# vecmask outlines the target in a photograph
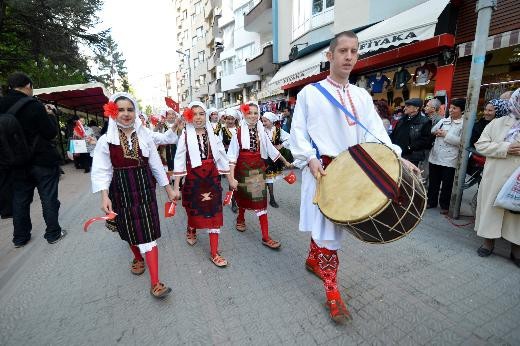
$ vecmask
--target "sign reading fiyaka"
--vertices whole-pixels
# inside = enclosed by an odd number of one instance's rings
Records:
[[[428,27],[416,28],[404,31],[367,39],[360,35],[359,55],[385,48],[393,47],[408,43],[427,39],[433,37],[434,26],[426,26]]]

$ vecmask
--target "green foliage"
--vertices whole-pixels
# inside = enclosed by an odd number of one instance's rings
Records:
[[[102,7],[103,0],[0,0],[0,85],[4,83],[8,75],[15,71],[22,71],[30,75],[34,81],[37,88],[79,83],[83,83],[94,80],[101,80],[112,92],[115,83],[109,83],[117,77],[120,81],[116,88],[121,89],[127,88],[125,61],[122,56],[117,50],[117,45],[112,39],[108,30],[94,33],[90,30],[98,23],[97,13]],[[92,75],[89,66],[89,57],[80,50],[80,46],[90,49],[96,56],[95,62],[102,56],[107,57],[105,61],[99,61],[100,64],[107,63],[111,68],[110,78],[106,78],[106,65],[100,68],[101,77]]]

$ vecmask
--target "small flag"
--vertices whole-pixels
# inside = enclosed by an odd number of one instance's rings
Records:
[[[175,111],[175,112],[180,113],[180,110],[179,103],[175,102],[172,98],[168,97],[165,97],[165,102],[167,106]]]
[[[117,216],[117,214],[113,212],[112,212],[104,216],[96,217],[92,218],[85,222],[84,227],[84,231],[87,232],[87,230],[91,224],[97,221],[101,221],[112,220]]]
[[[165,218],[173,217],[175,214],[175,213],[177,202],[173,201],[175,202],[166,202],[165,205]]]
[[[234,191],[228,191],[225,196],[223,203],[223,206],[230,205],[232,200],[233,192]]]
[[[284,181],[285,180],[290,184],[294,184],[296,182],[297,178],[294,172],[295,171],[292,171],[284,177]]]

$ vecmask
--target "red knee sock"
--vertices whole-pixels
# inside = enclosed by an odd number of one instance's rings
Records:
[[[158,251],[157,246],[154,246],[151,251],[145,252],[146,262],[149,270],[151,281],[151,283],[152,287],[159,282],[158,269]]]
[[[134,258],[137,260],[143,260],[143,258],[138,247],[139,246],[134,245],[130,245],[130,248],[134,255]]]
[[[245,209],[243,208],[239,208],[237,219],[237,222],[241,223],[245,223]]]
[[[260,216],[259,217],[260,224],[262,236],[262,240],[265,241],[269,240],[269,234],[268,223],[268,219],[267,214],[264,214]]]
[[[209,235],[210,245],[211,257],[213,258],[217,255],[218,249],[219,234],[217,233],[210,233]]]

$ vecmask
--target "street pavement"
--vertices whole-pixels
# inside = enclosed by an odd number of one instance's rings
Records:
[[[159,240],[160,278],[174,289],[171,296],[163,301],[154,300],[149,293],[149,275],[133,276],[128,269],[132,256],[128,245],[100,224],[95,224],[84,234],[82,224],[86,219],[100,214],[99,196],[91,194],[89,176],[68,165],[60,183],[61,225],[70,232],[62,241],[50,246],[42,237],[44,229],[38,197],[33,204],[33,238],[25,248],[13,249],[11,241],[11,220],[0,220],[0,345],[154,345],[158,344],[179,345],[354,345],[358,344],[385,345],[520,345],[520,270],[509,259],[509,245],[498,240],[493,257],[481,258],[475,253],[480,243],[471,226],[455,227],[435,209],[426,211],[424,220],[412,234],[396,242],[384,245],[369,245],[348,236],[341,251],[339,277],[340,288],[354,319],[345,325],[336,325],[329,318],[324,306],[325,296],[321,282],[303,268],[310,236],[298,231],[299,201],[299,182],[291,186],[280,180],[275,187],[280,209],[269,208],[269,221],[272,238],[282,241],[282,249],[274,251],[262,246],[258,221],[252,212],[246,215],[248,230],[242,234],[234,230],[234,214],[226,207],[220,245],[221,254],[231,263],[226,269],[217,268],[209,260],[209,242],[206,232],[198,231],[198,244],[190,248],[184,240],[186,221],[184,210],[179,205],[175,218],[161,220],[162,236]],[[166,200],[164,191],[158,190],[159,206]],[[464,218],[453,223],[464,224],[471,220]],[[463,213],[470,212],[465,198]]]

